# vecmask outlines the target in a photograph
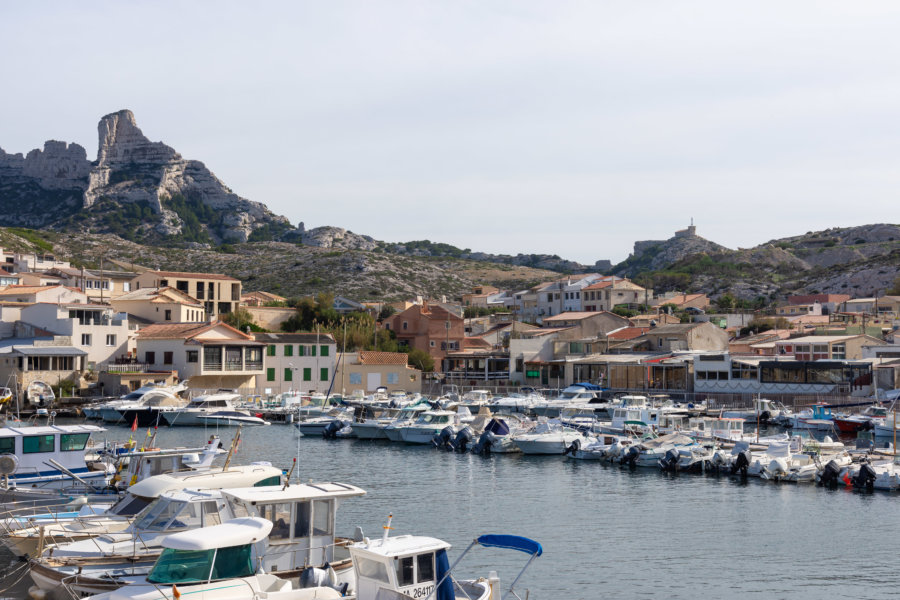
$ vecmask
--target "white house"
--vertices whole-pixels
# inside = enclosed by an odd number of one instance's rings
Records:
[[[332,383],[337,355],[335,339],[329,334],[301,333],[255,333],[251,335],[255,341],[265,345],[264,362],[265,376],[258,384],[258,388],[269,389],[272,394],[295,390],[302,392],[326,392]]]

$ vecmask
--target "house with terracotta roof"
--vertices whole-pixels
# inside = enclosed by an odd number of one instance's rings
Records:
[[[693,308],[702,310],[706,310],[711,304],[706,294],[689,294],[673,292],[669,292],[656,298],[650,302],[652,306],[661,306],[669,304],[674,305],[676,310],[683,310],[689,308]]]
[[[80,387],[82,374],[87,368],[87,354],[84,350],[72,346],[68,336],[41,335],[37,337],[19,337],[0,340],[0,379],[5,387],[15,388],[18,398],[24,398],[28,386],[35,381],[41,381],[55,387],[64,382],[71,382],[76,388]],[[28,400],[36,403],[38,399],[32,398]]]
[[[104,270],[79,269],[68,267],[55,267],[41,273],[35,273],[30,275],[38,275],[43,278],[50,277],[58,278],[61,284],[79,289],[86,293],[91,302],[106,302],[113,298],[132,291],[132,281],[137,274],[133,272]]]
[[[581,310],[590,312],[597,311],[609,311],[621,304],[630,310],[649,303],[653,296],[653,291],[638,285],[629,280],[615,277],[608,277],[585,287],[581,292]]]
[[[241,305],[246,306],[251,306],[255,307],[264,306],[274,303],[283,303],[287,300],[285,297],[269,292],[258,290],[252,292],[246,293],[241,296]]]
[[[136,346],[137,361],[148,370],[161,371],[176,370],[182,380],[188,379],[191,389],[257,389],[258,380],[265,374],[263,357],[264,345],[252,337],[218,320],[208,323],[180,323],[148,325],[138,331]]]
[[[461,316],[446,308],[426,301],[419,305],[414,305],[384,320],[383,327],[394,332],[401,347],[415,348],[429,353],[438,365],[448,352],[460,350],[465,337],[464,320]]]
[[[11,285],[0,289],[0,302],[14,302],[33,303],[37,302],[56,303],[87,303],[88,299],[86,294],[75,288],[58,285],[52,286],[28,285]]]
[[[422,381],[421,371],[408,365],[408,355],[404,353],[373,351],[361,351],[339,355],[337,363],[334,388],[345,395],[361,394],[366,395],[373,393],[380,387],[385,387],[389,391],[405,391],[409,393],[421,393]]]
[[[0,286],[19,285],[20,283],[20,276],[6,271],[0,268]]]
[[[110,300],[110,305],[118,312],[125,313],[151,323],[202,323],[207,321],[205,306],[197,299],[172,287],[155,288],[151,287],[144,287]]]
[[[665,352],[688,351],[720,351],[728,349],[729,334],[714,324],[707,322],[688,323],[665,325],[652,328],[639,337],[630,340],[631,350],[636,351]]]
[[[331,334],[301,333],[251,333],[254,340],[265,345],[264,362],[265,376],[258,385],[269,390],[270,395],[291,391],[298,391],[302,393],[317,392],[327,392],[331,386],[337,355],[336,343]]]
[[[204,306],[208,317],[215,318],[236,310],[241,300],[242,292],[242,286],[240,280],[221,274],[160,271],[145,271],[133,279],[134,289],[171,287],[200,301]]]
[[[543,322],[545,327],[556,328],[565,328],[570,330],[564,335],[565,339],[575,339],[593,337],[605,334],[616,329],[630,325],[630,321],[626,318],[611,312],[601,311],[603,312],[567,312],[544,318]]]

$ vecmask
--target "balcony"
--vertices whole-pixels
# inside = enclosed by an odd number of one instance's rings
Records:
[[[262,346],[203,346],[203,373],[232,372],[259,372],[263,371]]]

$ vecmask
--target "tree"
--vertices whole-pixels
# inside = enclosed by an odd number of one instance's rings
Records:
[[[730,311],[735,308],[736,304],[736,300],[734,296],[727,292],[720,296],[716,301],[717,306],[719,311],[726,312]]]
[[[413,348],[407,351],[410,365],[424,372],[431,372],[434,368],[434,360],[430,354],[420,349]]]
[[[247,309],[239,306],[237,309],[224,315],[222,321],[243,332],[249,327],[251,331],[264,331],[264,329],[256,325],[253,321],[253,317]]]
[[[392,306],[388,304],[382,305],[382,307],[378,315],[378,320],[381,321],[390,317],[396,313],[396,309]]]
[[[886,291],[886,295],[900,295],[900,274],[894,280],[893,287]]]

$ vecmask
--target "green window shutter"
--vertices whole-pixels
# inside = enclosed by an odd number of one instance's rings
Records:
[[[303,381],[311,381],[311,368],[304,368],[303,371]]]
[[[328,381],[329,378],[328,373],[328,368],[326,367],[320,369],[320,380],[323,381]]]
[[[284,347],[284,356],[288,357],[293,356],[293,345],[287,343]]]
[[[316,357],[316,347],[317,346],[313,345],[311,346],[310,347],[311,351],[310,356]]]
[[[267,348],[267,356],[276,356],[276,349],[275,345],[268,345]]]
[[[327,345],[322,345],[320,348],[320,356],[325,357],[329,356],[329,349]]]
[[[298,356],[302,357],[305,356],[305,346],[301,344],[302,345],[298,345]]]
[[[267,368],[267,381],[271,381],[269,382],[275,381],[275,368]]]
[[[285,368],[284,369],[284,382],[288,382],[292,381],[292,369],[288,367],[287,367]]]

